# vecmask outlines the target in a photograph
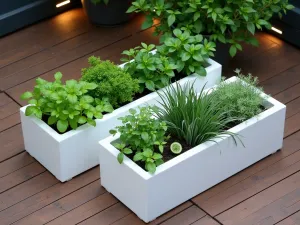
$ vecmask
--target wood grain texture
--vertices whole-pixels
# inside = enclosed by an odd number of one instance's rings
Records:
[[[103,60],[107,59],[120,64],[120,55],[123,50],[138,46],[141,42],[150,43],[158,43],[158,38],[152,36],[153,28],[141,32],[140,27],[144,17],[139,15],[131,22],[119,27],[109,28],[99,28],[90,24],[82,9],[73,9],[0,39],[0,205],[0,224],[38,225],[47,224],[54,225],[93,224],[102,225],[106,224],[123,225],[141,225],[146,224],[100,185],[98,166],[62,184],[25,151],[19,116],[19,106],[28,103],[20,100],[20,95],[25,91],[34,89],[35,80],[38,76],[51,81],[55,72],[60,70],[64,75],[64,79],[78,79],[81,75],[81,69],[87,66],[87,60],[90,55],[100,56]],[[259,48],[243,44],[243,50],[228,65],[223,67],[224,75],[228,77],[233,75],[233,69],[240,67],[245,74],[249,72],[258,77],[261,85],[266,92],[287,105],[287,109],[284,146],[282,150],[264,159],[177,207],[148,224],[183,225],[188,224],[203,225],[300,225],[300,85],[300,50],[267,33],[256,33],[260,44]]]

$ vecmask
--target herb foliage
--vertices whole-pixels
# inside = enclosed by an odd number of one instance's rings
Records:
[[[54,76],[56,81],[52,82],[49,82],[41,78],[36,79],[36,84],[32,93],[28,91],[22,94],[21,99],[28,99],[31,105],[26,108],[25,115],[28,116],[33,115],[40,119],[45,115],[49,117],[47,123],[50,125],[56,124],[57,130],[61,133],[66,132],[68,128],[74,129],[83,124],[87,123],[93,126],[96,126],[95,118],[100,119],[103,117],[103,112],[112,112],[113,109],[108,100],[104,98],[102,99],[94,98],[86,93],[97,88],[97,84],[83,81],[67,80],[65,84],[62,83],[62,73],[58,72]]]

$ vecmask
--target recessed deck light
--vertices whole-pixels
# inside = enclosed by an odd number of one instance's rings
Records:
[[[59,2],[56,6],[56,8],[58,8],[70,3],[70,0],[65,0],[67,1],[64,1],[60,3]]]

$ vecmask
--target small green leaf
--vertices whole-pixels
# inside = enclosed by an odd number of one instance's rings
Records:
[[[27,102],[30,104],[35,105],[37,104],[37,100],[35,99],[31,99]]]
[[[131,13],[135,11],[136,10],[138,9],[136,7],[132,5],[133,6],[130,6],[126,12],[127,13]]]
[[[94,117],[98,119],[102,119],[103,118],[103,114],[100,112],[95,112],[94,115]]]
[[[153,21],[151,16],[146,16],[146,18],[142,25],[142,27],[140,28],[144,29],[142,30],[150,28],[153,24]]]
[[[58,81],[59,79],[60,81],[62,77],[62,73],[60,72],[56,72],[54,76],[56,78],[54,79]]]
[[[229,53],[230,52],[231,57],[234,57],[236,55],[237,51],[236,47],[233,45],[230,47]]]
[[[202,66],[195,68],[195,73],[196,73],[201,76],[206,76],[207,73],[204,67]]]
[[[50,116],[48,119],[48,124],[51,125],[55,124],[57,121],[58,120],[57,117],[53,116]]]
[[[131,108],[130,107],[129,112],[130,114],[135,115],[137,111],[135,109]]]
[[[173,14],[172,14],[168,16],[168,26],[171,27],[172,26],[176,19],[175,15]]]
[[[32,93],[28,91],[26,92],[21,95],[21,99],[24,100],[28,99],[33,97]]]
[[[87,121],[88,125],[89,123],[90,125],[95,127],[96,125],[96,124],[95,120],[91,119],[88,118]]]
[[[134,161],[139,161],[143,159],[143,154],[140,152],[139,152],[135,154],[133,158]]]
[[[27,108],[26,106],[25,115],[28,116],[29,116],[35,113],[36,109],[36,106],[28,106]]]
[[[155,85],[153,81],[151,80],[147,80],[145,83],[147,89],[152,90],[150,91],[155,91]]]
[[[115,130],[110,130],[109,133],[113,135],[114,135],[118,132]]]
[[[148,149],[144,151],[143,154],[145,157],[150,158],[152,156],[153,152],[151,149]]]
[[[248,24],[247,22],[247,27],[248,31],[250,31],[254,36],[255,32],[255,25],[253,23],[249,22]]]
[[[58,120],[57,124],[57,128],[59,132],[63,133],[67,130],[68,126],[69,125],[67,120]]]
[[[144,132],[142,132],[141,136],[144,141],[148,141],[149,137],[148,133]]]
[[[87,122],[87,118],[84,116],[80,116],[78,119],[78,123],[81,124],[83,124]]]
[[[69,94],[68,97],[69,102],[72,103],[76,103],[77,101],[77,97],[78,96],[74,95]]]
[[[293,5],[289,4],[286,6],[286,9],[291,10],[295,8]]]
[[[162,154],[163,153],[164,147],[163,145],[159,145],[159,150]]]
[[[162,157],[162,155],[158,153],[154,153],[152,158],[156,160],[159,159],[163,158]]]
[[[129,148],[124,148],[123,153],[126,154],[130,154],[134,152]]]
[[[147,162],[146,165],[146,169],[150,172],[148,173],[154,174],[156,170],[156,166],[155,163],[151,162]]]
[[[121,152],[120,152],[117,157],[118,162],[121,164],[122,164],[124,158],[124,154]]]
[[[157,159],[156,161],[155,159],[155,163],[157,167],[162,164],[164,163],[163,159]]]
[[[78,124],[77,119],[70,119],[69,121],[70,127],[74,130],[76,130],[78,126]]]

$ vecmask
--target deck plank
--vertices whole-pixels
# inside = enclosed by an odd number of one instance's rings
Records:
[[[88,57],[92,55],[99,56],[104,60],[108,59],[117,63],[120,63],[119,59],[122,51],[138,45],[143,41],[149,43],[157,43],[158,39],[151,35],[151,30],[146,30],[131,37],[123,40],[114,44],[115,45],[110,45],[94,52],[89,55],[80,58],[74,61],[60,67],[56,69],[50,71],[40,76],[44,79],[49,80],[54,80],[53,76],[55,72],[59,71],[63,73],[64,79],[77,79],[81,77],[81,68],[87,67],[88,63],[87,61]],[[24,91],[32,90],[35,84],[35,78],[30,80],[17,86],[7,90],[10,96],[21,105],[25,105],[27,101],[21,101],[20,96]]]
[[[0,179],[0,193],[1,193],[28,180],[46,171],[46,169],[38,163],[36,162],[35,162],[26,166],[21,169],[11,173],[11,174],[8,175],[1,178]]]
[[[1,178],[10,174],[36,161],[31,157],[28,153],[24,152],[19,154],[11,158],[0,163],[0,178]]]
[[[22,131],[20,123],[19,125],[14,126],[2,132],[0,132],[0,162],[1,162],[20,153],[25,150],[24,145]]]
[[[81,9],[74,9],[31,26],[0,39],[0,90],[5,90],[0,95],[0,225],[19,224],[45,224],[58,225],[87,224],[141,225],[146,224],[114,197],[103,189],[99,183],[99,167],[94,168],[65,183],[61,183],[25,151],[19,117],[19,105],[27,104],[19,98],[20,94],[33,88],[36,76],[52,81],[54,72],[61,71],[64,75],[64,79],[79,78],[81,68],[87,67],[87,57],[94,55],[119,63],[120,54],[123,50],[139,45],[142,41],[148,43],[157,43],[157,38],[151,35],[152,29],[140,31],[141,17],[137,17],[129,24],[116,28],[97,28],[90,24]],[[238,53],[228,66],[223,68],[225,76],[233,75],[232,70],[237,67],[242,69],[244,73],[250,72],[259,78],[265,91],[287,105],[287,110],[284,146],[281,151],[257,163],[201,194],[154,220],[149,224],[169,224],[220,225],[219,221],[225,225],[272,225],[276,223],[280,225],[300,225],[300,125],[300,51],[292,46],[266,33],[258,33],[257,36],[261,44],[259,48],[243,45],[244,51]],[[201,208],[210,214],[208,216]]]
[[[122,204],[120,203],[116,203],[116,204],[104,210],[97,214],[78,224],[83,225],[107,225],[111,224],[116,221],[130,214],[130,210]]]
[[[206,216],[191,224],[192,225],[220,225],[220,223],[219,223],[211,217],[207,215],[208,216]]]
[[[259,224],[268,225],[274,224],[291,215],[299,210],[300,204],[300,172],[297,173],[276,184],[241,203],[217,216],[216,218],[225,225],[250,225]]]
[[[17,64],[22,64],[17,66],[13,64],[8,67],[2,69],[2,72],[0,68],[0,74],[7,74],[3,77],[0,77],[0,90],[5,90],[45,73],[75,60],[84,56],[89,55],[95,51],[126,38],[140,31],[141,18],[137,18],[124,26],[121,33],[119,28],[99,28],[82,35],[49,49],[45,52],[43,51]],[[31,65],[36,58],[46,58],[40,63]],[[24,68],[25,61],[28,65]],[[22,70],[14,73],[12,72],[17,70]]]
[[[48,187],[41,191],[36,191],[32,196],[25,198],[19,198],[19,202],[16,203],[10,207],[0,212],[0,225],[6,225],[11,224],[22,219],[26,218],[36,212],[39,215],[39,210],[43,210],[42,209],[67,196],[94,182],[98,182],[98,188],[100,191],[99,178],[99,168],[97,167],[80,175],[65,183],[61,183],[57,180],[53,181],[53,185],[49,185]]]
[[[97,180],[92,183],[70,194],[65,197],[60,199],[24,218],[14,223],[16,225],[32,225],[30,224],[40,225],[44,224],[84,204],[89,201],[98,197],[106,193],[105,189],[99,185],[99,181]],[[109,199],[107,205],[111,202],[116,202],[116,199]]]
[[[165,225],[186,225],[191,224],[196,221],[206,216],[206,213],[204,212],[196,206],[194,205],[190,207],[179,213],[178,214],[162,223],[160,224]]]
[[[288,165],[293,165],[293,162],[298,162],[298,158],[294,158],[294,154],[300,158],[300,154],[298,152],[300,149],[300,132],[297,132],[284,140],[283,149],[280,151],[260,161],[208,190],[194,198],[193,201],[211,215],[215,216],[220,213],[251,196],[255,195],[257,191],[260,191],[285,178],[286,177],[276,177],[276,171],[279,172],[277,166],[283,169],[286,168],[287,172],[291,169]],[[274,168],[274,172],[273,170],[269,168]]]
[[[192,206],[192,202],[188,201],[184,203],[166,213],[154,220],[147,224],[151,225],[156,225],[160,224],[165,221],[183,211],[188,208]],[[147,223],[145,223],[141,220],[133,213],[132,213],[127,216],[113,223],[113,225],[129,225],[127,224],[134,225],[144,225]]]
[[[79,35],[87,32],[94,28],[87,20],[86,16],[81,9],[72,9],[49,19],[28,27],[17,32],[1,38],[0,43],[0,47],[1,51],[0,56],[0,68],[14,63],[31,56],[41,51],[73,38]],[[5,74],[0,73],[0,77]]]

